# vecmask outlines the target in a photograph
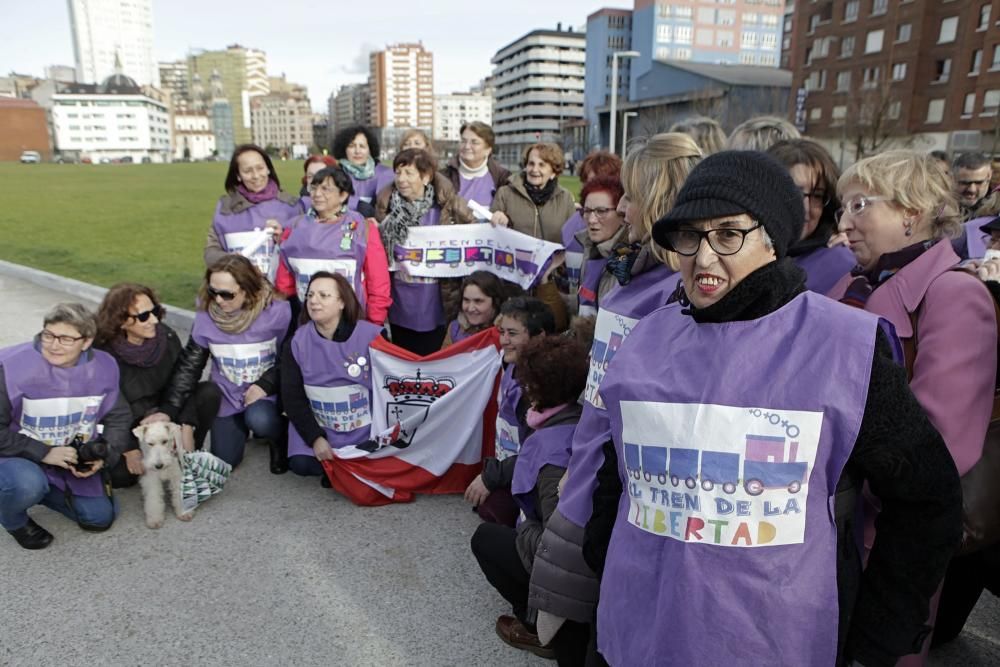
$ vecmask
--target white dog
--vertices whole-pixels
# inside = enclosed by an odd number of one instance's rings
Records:
[[[134,428],[133,433],[139,442],[143,457],[142,462],[144,471],[140,481],[143,497],[146,526],[155,530],[163,525],[165,507],[163,489],[163,482],[167,483],[175,516],[181,521],[190,521],[193,517],[192,513],[182,511],[182,475],[179,458],[183,450],[180,441],[181,426],[170,422],[155,422]]]

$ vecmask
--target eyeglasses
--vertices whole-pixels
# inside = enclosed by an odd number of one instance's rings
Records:
[[[958,180],[957,184],[962,187],[968,187],[972,186],[979,187],[987,183],[989,179],[981,179],[979,180]]]
[[[39,334],[40,338],[43,343],[51,344],[56,341],[63,346],[69,346],[77,342],[86,338],[85,336],[79,336],[57,335],[47,330],[43,329]]]
[[[237,294],[238,293],[230,291],[224,290],[217,290],[209,286],[207,290],[209,296],[213,299],[220,298],[225,301],[230,301],[236,298]]]
[[[835,220],[839,223],[845,213],[849,214],[853,217],[857,217],[862,215],[872,203],[882,201],[891,201],[891,197],[879,196],[872,196],[868,197],[862,196],[858,196],[853,199],[845,203],[844,207],[835,212]]]
[[[802,195],[805,202],[811,206],[824,207],[828,205],[831,201],[825,192],[803,192]]]
[[[309,187],[309,191],[313,193],[321,193],[325,195],[333,195],[339,192],[339,188],[335,186],[324,185],[315,185],[311,184]]]
[[[163,310],[161,306],[156,303],[153,308],[149,310],[137,313],[128,313],[129,317],[134,319],[141,323],[145,323],[149,319],[151,315],[155,316],[157,320],[161,320],[163,315]]]
[[[598,207],[596,208],[582,208],[580,211],[582,218],[586,219],[591,215],[595,215],[601,219],[605,218],[610,213],[617,213],[617,209],[606,207]]]
[[[683,256],[693,256],[697,254],[700,248],[702,240],[707,240],[710,248],[717,254],[721,256],[728,256],[738,253],[744,245],[746,235],[763,226],[758,222],[754,221],[754,225],[748,229],[736,228],[719,228],[702,231],[691,229],[679,229],[668,231],[665,238],[669,249]]]

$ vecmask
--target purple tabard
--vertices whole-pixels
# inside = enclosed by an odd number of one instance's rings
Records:
[[[563,245],[565,249],[565,264],[567,277],[569,281],[570,294],[575,294],[580,284],[580,277],[583,260],[583,248],[580,242],[575,238],[576,234],[587,227],[578,209],[564,224],[561,232]]]
[[[325,437],[333,448],[360,444],[369,438],[371,421],[371,357],[368,345],[380,335],[381,327],[363,320],[358,321],[351,336],[344,342],[335,342],[320,336],[311,322],[301,326],[292,338],[291,347],[292,353],[301,370],[306,393],[316,421],[324,429]],[[305,443],[293,425],[289,423],[288,438],[288,456],[302,455],[315,456],[311,444]]]
[[[565,469],[569,464],[571,445],[576,424],[561,424],[538,429],[525,439],[518,455],[515,465],[511,488],[511,493],[526,517],[541,521],[542,519],[534,505],[532,492],[536,485],[539,472],[546,465],[554,465]]]
[[[324,270],[342,275],[351,283],[364,311],[366,305],[363,275],[363,269],[367,245],[368,224],[358,212],[349,211],[342,221],[336,222],[320,222],[311,216],[304,216],[281,246],[281,253],[295,277],[297,297],[304,303],[309,280],[314,273]],[[345,248],[344,239],[349,235]]]
[[[380,164],[376,164],[373,177],[363,180],[356,179],[354,176],[350,176],[354,189],[354,194],[349,197],[348,204],[349,209],[353,211],[357,210],[358,202],[361,200],[374,205],[376,196],[382,189],[391,184],[394,180],[394,173],[392,169]]]
[[[50,363],[29,343],[3,359],[6,387],[11,407],[10,431],[22,433],[49,446],[65,446],[78,434],[86,441],[96,437],[98,423],[114,407],[119,391],[119,372],[117,362],[107,353],[97,350],[85,352],[80,363],[70,368],[59,368]],[[96,474],[84,479],[75,478],[68,470],[52,466],[42,465],[49,483],[62,491],[68,486],[73,495],[95,497],[104,496],[102,475]]]
[[[221,389],[224,399],[220,405],[218,416],[224,417],[239,413],[245,409],[243,400],[245,391],[277,362],[278,353],[291,318],[290,305],[285,301],[274,300],[245,331],[239,334],[226,333],[220,330],[205,311],[199,311],[195,318],[190,338],[200,346],[210,350],[212,361],[211,379]],[[267,396],[264,400],[275,400],[275,396]]]
[[[392,302],[388,317],[389,322],[418,332],[431,331],[445,324],[443,309],[438,282],[436,278],[412,277],[407,275],[402,268],[391,273],[391,290]],[[437,225],[440,218],[440,208],[434,205],[419,222],[421,226]]]
[[[515,364],[511,363],[504,369],[498,393],[498,411],[496,421],[496,440],[495,457],[501,461],[507,458],[518,454],[520,447],[526,436],[527,427],[519,422],[517,415],[517,405],[521,398],[522,392],[519,384],[514,377]]]
[[[665,265],[659,265],[653,269],[632,277],[627,285],[614,287],[604,298],[598,311],[589,363],[590,367],[584,397],[586,401],[602,408],[597,390],[610,362],[623,341],[627,337],[638,320],[666,303],[676,288],[680,276]]]
[[[279,199],[272,199],[254,205],[236,214],[224,215],[220,212],[222,200],[217,204],[212,225],[222,249],[229,253],[239,253],[250,241],[255,231],[264,230],[268,220],[274,219],[285,229],[301,212],[298,205],[290,205]],[[249,258],[266,274],[274,247],[272,243],[262,244]]]
[[[303,213],[307,213],[311,210],[313,205],[311,197],[309,195],[305,195],[300,197],[299,201],[299,205]]]
[[[580,276],[580,285],[578,289],[579,315],[584,316],[596,316],[598,308],[598,290],[608,259],[601,257],[596,259],[589,259],[584,262]]]
[[[965,232],[967,244],[967,259],[980,259],[984,257],[987,246],[984,240],[984,236],[989,237],[989,233],[981,231],[980,227],[994,219],[995,216],[989,216],[972,219],[964,223]]]
[[[482,176],[470,179],[459,176],[459,195],[467,201],[475,201],[487,208],[491,207],[496,189],[492,176],[488,173]]]
[[[833,248],[821,247],[809,253],[796,256],[792,258],[798,267],[805,271],[807,277],[806,288],[818,294],[826,295],[843,276],[849,273],[857,265],[857,261],[853,253],[847,248],[843,246],[838,246]]]
[[[449,323],[448,332],[452,343],[456,343],[468,338],[471,334],[464,330],[457,319]]]
[[[832,508],[837,482],[853,448],[864,413],[878,318],[808,291],[762,319],[716,324],[699,324],[676,308],[662,308],[640,321],[618,353],[601,386],[624,487],[602,577],[597,621],[599,650],[612,665],[669,663],[683,665],[771,664],[813,666],[834,664],[838,641],[837,534]],[[787,345],[788,339],[824,341],[833,348],[818,356],[812,346]]]

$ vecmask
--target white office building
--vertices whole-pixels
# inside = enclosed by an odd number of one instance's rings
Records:
[[[121,70],[140,85],[159,86],[159,72],[153,54],[153,23],[152,0],[68,0],[70,22],[77,76],[76,81],[83,83],[95,83],[103,81],[116,72],[116,60],[120,62]]]
[[[435,105],[434,110],[433,139],[437,141],[456,142],[460,141],[460,129],[465,122],[479,121],[492,125],[492,111],[493,99],[492,95],[480,93],[455,93],[434,96]]]

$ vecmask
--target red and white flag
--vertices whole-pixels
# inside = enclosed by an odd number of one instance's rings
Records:
[[[335,460],[322,462],[334,488],[357,504],[372,505],[411,501],[414,494],[462,493],[480,471],[483,456],[493,452],[500,366],[499,336],[495,327],[425,357],[420,357],[378,337],[370,346],[373,390],[371,443],[366,448],[352,446],[334,449]]]

